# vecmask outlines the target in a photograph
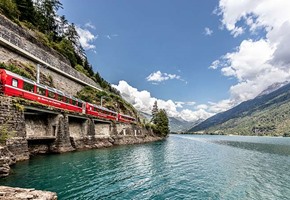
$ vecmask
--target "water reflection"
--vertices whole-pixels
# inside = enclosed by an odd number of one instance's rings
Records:
[[[258,143],[253,142],[237,141],[224,140],[221,140],[217,141],[212,141],[213,143],[230,146],[243,149],[261,152],[264,153],[276,154],[281,155],[289,156],[290,154],[290,144],[288,145],[276,144]]]

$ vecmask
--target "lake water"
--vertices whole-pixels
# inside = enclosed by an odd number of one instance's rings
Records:
[[[1,185],[15,186],[29,188],[33,188],[57,192],[59,199],[175,199],[279,199],[290,199],[290,138],[257,137],[175,135],[171,135],[164,141],[141,145],[123,146],[106,149],[77,152],[58,155],[38,156],[28,161],[17,163],[13,168],[13,174],[6,178],[0,180]]]

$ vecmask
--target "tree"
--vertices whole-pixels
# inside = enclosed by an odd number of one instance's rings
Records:
[[[157,101],[155,101],[152,109],[152,113],[153,119],[155,115],[158,111],[158,108]]]
[[[35,14],[36,14],[34,6],[32,0],[15,0],[17,7],[20,13],[19,20],[21,21],[25,21],[29,22],[35,26],[36,25],[36,21]]]
[[[0,13],[4,14],[7,17],[11,19],[17,19],[19,15],[19,11],[18,11],[16,3],[15,4],[14,0],[1,0],[0,3]]]
[[[154,116],[153,119],[154,127],[153,125],[153,130],[155,134],[165,137],[166,136],[169,134],[169,122],[167,114],[165,110],[164,109],[160,109]]]
[[[62,8],[62,5],[59,0],[38,0],[36,1],[35,1],[37,17],[38,21],[39,30],[44,33],[50,35],[48,34],[52,34],[52,38],[53,37],[57,36],[57,30],[58,26],[55,19],[58,17],[57,12],[59,8]]]

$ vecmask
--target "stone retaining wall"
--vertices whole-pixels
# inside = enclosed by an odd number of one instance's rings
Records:
[[[12,22],[2,15],[0,15],[0,39],[4,41],[0,41],[0,62],[6,62],[11,59],[19,61],[25,63],[29,63],[35,67],[39,63],[34,57],[42,61],[48,65],[42,64],[41,72],[46,75],[52,77],[56,88],[64,91],[74,96],[78,90],[79,91],[87,84],[101,89],[100,86],[91,79],[71,67],[69,61],[65,57],[61,55],[56,51],[40,43],[34,33],[24,28],[22,28]],[[12,45],[20,49],[24,52],[17,51]],[[65,76],[65,74],[75,78],[75,80]],[[58,71],[54,70],[57,69],[64,74],[60,74]],[[75,81],[77,80],[84,82],[82,83]],[[5,41],[5,44],[2,42]],[[8,44],[12,44],[11,46]]]

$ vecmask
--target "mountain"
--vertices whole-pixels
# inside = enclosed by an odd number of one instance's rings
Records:
[[[191,127],[193,126],[191,122],[186,121],[180,118],[171,117],[167,117],[169,118],[169,122],[170,132],[182,132],[187,130]],[[152,116],[152,115],[139,111],[141,118],[148,122],[151,120]]]
[[[275,84],[269,87],[254,99],[246,101],[224,112],[215,115],[211,117],[190,129],[188,132],[198,132],[203,131],[203,133],[218,134],[228,134],[251,135],[290,135],[290,84]]]
[[[192,127],[192,122],[189,122],[179,118],[169,117],[169,121],[170,131],[173,132],[183,132],[187,130],[191,127]]]
[[[289,83],[290,82],[287,81],[283,82],[275,83],[271,85],[260,93],[257,97],[269,94],[272,92],[274,92],[276,90]]]

